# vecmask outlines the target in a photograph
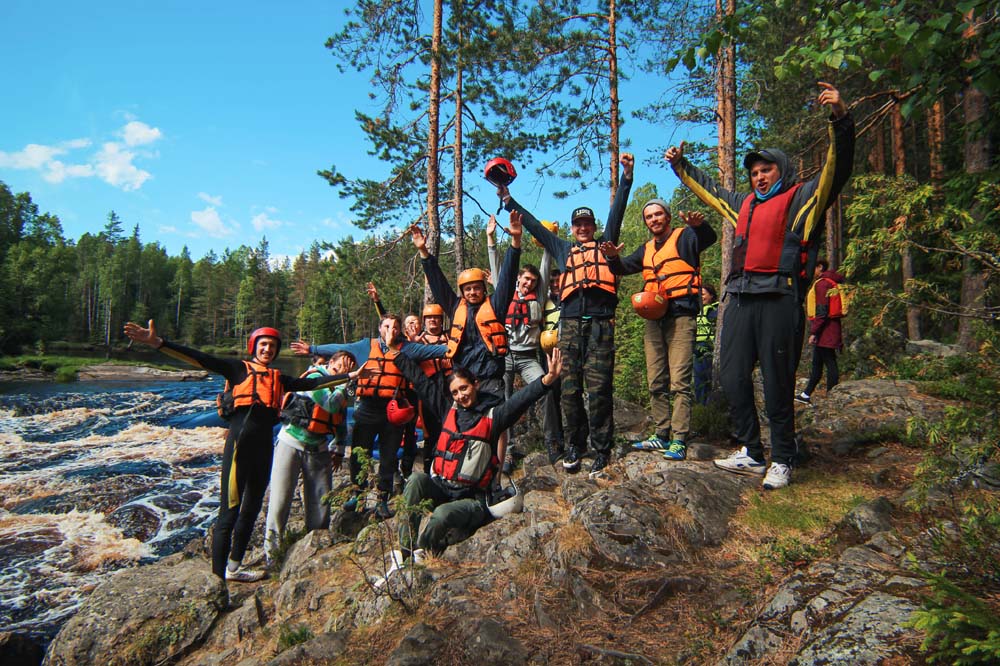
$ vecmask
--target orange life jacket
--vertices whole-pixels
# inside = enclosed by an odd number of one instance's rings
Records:
[[[700,293],[701,278],[699,269],[689,264],[679,256],[677,245],[684,228],[679,227],[673,230],[658,251],[654,238],[645,244],[642,273],[645,282],[644,291],[657,291],[666,300]]]
[[[788,216],[792,201],[801,184],[797,184],[788,190],[762,202],[757,202],[752,194],[745,199],[738,216],[730,272],[730,279],[745,273],[781,274],[792,277],[804,275],[808,245],[802,242],[796,234],[790,233]]]
[[[359,374],[358,381],[357,395],[361,397],[373,397],[385,399],[391,399],[396,396],[397,392],[408,388],[408,384],[393,360],[400,352],[390,349],[383,353],[379,338],[372,338],[369,357],[363,367],[367,368],[369,372]]]
[[[489,352],[497,356],[505,356],[509,349],[506,329],[503,323],[497,317],[489,300],[485,299],[476,312],[475,321],[479,332]],[[459,303],[452,317],[452,325],[449,331],[447,344],[448,346],[447,359],[453,359],[459,346],[467,318],[468,305],[463,297]]]
[[[507,312],[505,322],[507,327],[528,326],[531,322],[531,304],[537,301],[536,293],[532,292],[525,296],[521,296],[519,292],[515,289],[514,296],[511,301]]]
[[[451,359],[445,357],[423,360],[419,364],[425,375],[430,377],[442,372],[447,376],[451,374],[452,364]],[[421,344],[446,344],[448,340],[447,334],[442,333],[432,340],[430,334],[426,331],[422,331],[416,340]]]
[[[314,434],[321,435],[334,434],[338,425],[344,422],[344,413],[342,409],[332,414],[307,397],[296,393],[286,393],[282,403],[281,416],[283,421],[303,428]],[[306,377],[310,375],[312,371],[308,370],[300,376]]]
[[[488,488],[499,464],[490,441],[493,422],[493,411],[480,418],[470,430],[459,431],[457,425],[457,407],[453,404],[445,418],[440,436],[435,448],[432,469],[432,474],[456,485],[481,489]]]
[[[238,384],[232,387],[227,379],[223,393],[217,397],[217,407],[220,414],[223,418],[229,418],[236,409],[256,405],[275,410],[280,410],[284,389],[281,383],[279,370],[271,368],[253,361],[243,361],[247,372],[246,378]]]
[[[613,295],[617,294],[618,277],[611,272],[604,255],[600,252],[596,240],[574,245],[571,249],[566,260],[566,269],[562,274],[560,280],[560,297],[563,302],[577,289],[590,288],[600,288]]]

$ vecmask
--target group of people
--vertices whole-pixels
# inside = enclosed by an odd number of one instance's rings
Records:
[[[409,230],[434,301],[405,321],[383,309],[373,284],[368,287],[380,316],[379,336],[342,344],[290,343],[293,352],[323,358],[300,377],[289,377],[269,367],[282,345],[277,330],[265,328],[250,334],[248,362],[219,359],[161,338],[153,326],[125,325],[126,336],[224,376],[234,398],[222,469],[222,499],[213,539],[213,570],[231,581],[251,579],[241,562],[270,477],[272,486],[267,525],[267,547],[272,549],[284,528],[297,474],[304,475],[307,529],[325,526],[330,515],[321,498],[330,491],[329,473],[345,457],[346,382],[356,383],[353,433],[349,466],[354,492],[343,508],[355,510],[368,483],[359,452],[378,453],[376,517],[391,517],[395,475],[402,470],[404,505],[413,507],[428,499],[435,508],[422,532],[420,512],[410,512],[399,525],[403,559],[438,552],[520,505],[519,492],[498,482],[524,448],[508,438],[507,431],[537,400],[545,400],[543,436],[551,462],[574,474],[589,455],[591,476],[603,476],[613,456],[615,323],[620,275],[642,273],[644,289],[630,298],[634,310],[645,319],[644,345],[654,433],[632,446],[678,461],[686,458],[693,402],[706,400],[711,374],[717,294],[701,277],[701,255],[718,237],[701,212],[679,212],[676,227],[667,201],[651,198],[641,210],[650,239],[625,256],[619,238],[633,179],[634,157],[626,152],[620,157],[621,180],[601,235],[591,207],[571,211],[569,239],[558,236],[555,223],[540,221],[510,194],[513,165],[487,173],[509,215],[510,245],[498,269],[494,218],[487,229],[492,270],[472,268],[459,272],[455,291],[417,226]],[[821,173],[807,182],[797,182],[795,166],[780,149],[751,151],[743,161],[753,189],[748,193],[728,192],[684,157],[684,143],[664,155],[683,185],[736,229],[723,297],[728,303],[720,344],[721,380],[740,450],[714,463],[720,470],[762,477],[766,490],[787,486],[796,454],[793,400],[807,401],[825,364],[830,387],[837,381],[827,353],[833,326],[828,307],[823,325],[811,318],[815,381],[796,397],[795,375],[806,327],[803,303],[817,259],[817,239],[824,213],[850,178],[855,126],[836,87],[820,82],[819,104],[830,107],[830,147]],[[754,401],[752,371],[759,363],[771,436],[771,459],[767,465]],[[526,230],[544,250],[541,268],[520,264],[522,236]],[[423,468],[414,470],[417,420],[424,433]],[[276,447],[271,445],[271,427],[283,420]],[[526,386],[513,392],[517,375]]]

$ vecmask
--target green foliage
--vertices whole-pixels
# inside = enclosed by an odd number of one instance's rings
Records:
[[[817,559],[828,556],[831,552],[832,541],[827,539],[816,542],[809,540],[804,540],[795,536],[784,536],[766,544],[758,556],[761,562],[771,562],[782,567],[799,567],[804,566]]]
[[[278,646],[279,653],[287,649],[306,642],[314,637],[312,630],[308,626],[302,625],[293,626],[288,624],[283,624],[279,626]]]
[[[705,405],[693,404],[691,414],[691,431],[712,440],[726,440],[732,431],[728,407],[722,399]]]
[[[928,663],[945,663],[960,666],[976,666],[1000,661],[1000,610],[955,585],[944,574],[928,574],[927,578],[932,590],[932,596],[914,614],[908,625],[926,633],[921,645],[921,650],[928,653]]]
[[[271,567],[274,573],[280,572],[282,566],[292,546],[305,535],[305,529],[286,529],[281,538],[280,542],[274,546],[269,555],[270,560],[272,564]]]

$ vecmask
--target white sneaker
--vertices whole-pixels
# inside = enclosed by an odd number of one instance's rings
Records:
[[[740,450],[735,452],[726,458],[713,460],[714,465],[721,469],[738,474],[756,476],[764,476],[766,469],[766,465],[762,462],[758,462],[747,454],[747,449],[744,445]]]
[[[811,405],[811,396],[805,392],[801,392],[795,396],[794,400],[797,402],[808,405]]]
[[[789,484],[791,475],[791,468],[785,464],[772,462],[763,481],[763,487],[768,490],[772,490],[786,487]]]
[[[259,569],[252,569],[241,566],[234,571],[227,568],[225,574],[226,581],[245,582],[247,583],[261,581],[266,575],[266,571]]]

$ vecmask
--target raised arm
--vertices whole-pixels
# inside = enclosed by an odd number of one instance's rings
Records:
[[[620,161],[623,168],[622,178],[619,184],[602,237],[606,240],[614,243],[618,243],[622,224],[633,180],[634,156],[630,153],[622,153]]]
[[[747,195],[735,193],[725,189],[688,161],[684,154],[685,143],[681,142],[680,147],[671,147],[665,153],[665,159],[670,163],[673,170],[682,183],[692,191],[702,202],[711,207],[735,227],[740,208]]]

